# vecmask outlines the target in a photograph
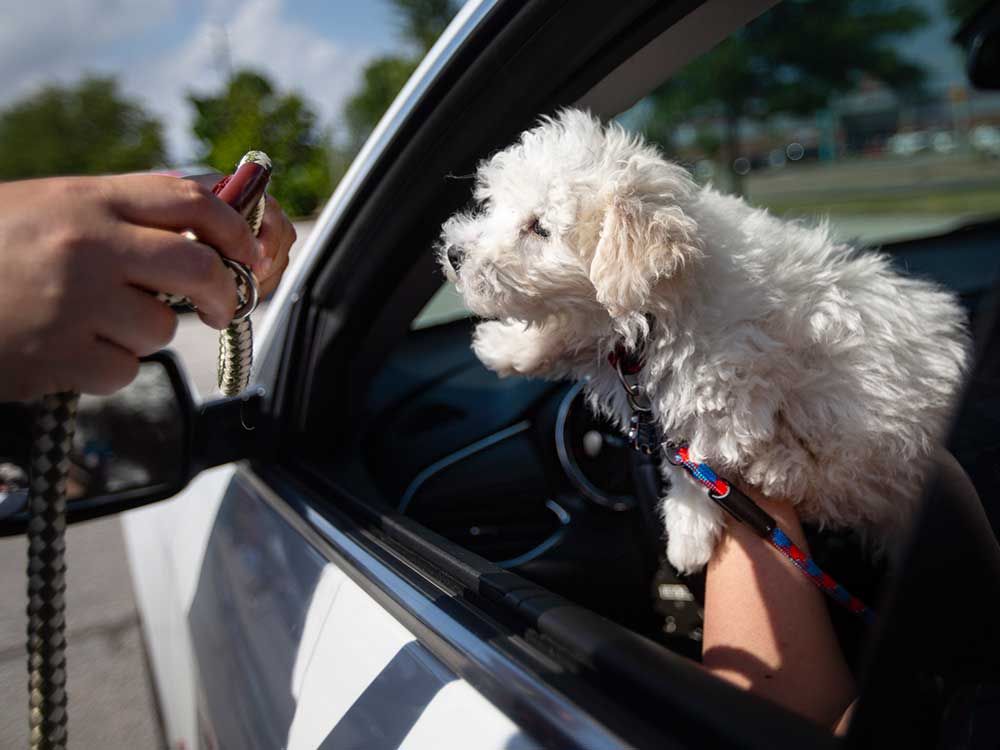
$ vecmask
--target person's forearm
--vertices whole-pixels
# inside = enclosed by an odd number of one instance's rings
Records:
[[[729,518],[728,527],[709,564],[706,579],[703,661],[705,668],[716,675],[825,726],[833,727],[854,697],[854,683],[830,623],[822,593],[772,547],[746,527]],[[754,498],[804,550],[805,540],[796,513],[790,504],[773,502],[753,494]]]

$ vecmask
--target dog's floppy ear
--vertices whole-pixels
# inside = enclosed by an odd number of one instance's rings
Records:
[[[681,168],[658,159],[640,165],[633,161],[625,165],[603,200],[603,215],[599,237],[590,268],[590,279],[597,292],[597,299],[616,318],[642,312],[651,292],[660,279],[674,275],[686,264],[701,256],[697,222],[683,210],[692,198],[695,188],[687,173]]]

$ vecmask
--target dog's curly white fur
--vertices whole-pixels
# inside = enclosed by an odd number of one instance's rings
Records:
[[[802,519],[863,531],[881,545],[913,510],[929,455],[941,437],[969,355],[965,316],[952,295],[927,282],[897,274],[884,256],[837,243],[825,227],[783,221],[709,187],[699,188],[686,171],[617,125],[605,126],[585,112],[567,110],[522,135],[518,142],[479,165],[475,190],[480,208],[453,216],[443,227],[440,261],[473,313],[492,320],[477,325],[473,346],[481,361],[499,373],[585,380],[592,405],[625,425],[631,412],[606,356],[619,341],[632,348],[645,344],[645,366],[639,376],[664,435],[688,440],[692,454],[726,476],[737,476],[766,495],[795,502]],[[663,507],[670,563],[684,572],[695,571],[707,562],[725,522],[722,512],[690,477],[664,462],[669,489]]]

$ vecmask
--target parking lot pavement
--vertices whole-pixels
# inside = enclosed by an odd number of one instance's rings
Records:
[[[164,748],[143,652],[136,608],[118,518],[109,518],[70,527],[67,534],[67,652],[70,746],[78,748]],[[0,631],[0,747],[27,747],[28,712],[25,639],[25,624],[27,543],[23,537],[0,540]]]

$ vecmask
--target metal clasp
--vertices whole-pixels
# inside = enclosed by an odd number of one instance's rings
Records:
[[[623,371],[620,360],[615,363],[615,369],[619,379],[625,390],[630,407],[637,412],[650,412],[652,411],[650,402],[642,387],[637,383],[629,383],[627,377]]]
[[[238,292],[242,286],[245,297],[235,313],[231,323],[238,323],[248,318],[257,308],[259,301],[260,293],[258,281],[250,268],[239,262],[223,257],[223,262],[235,273]]]
[[[663,444],[663,449],[664,457],[668,463],[674,466],[683,466],[683,461],[676,459],[678,451],[682,444],[671,441],[668,441]]]

